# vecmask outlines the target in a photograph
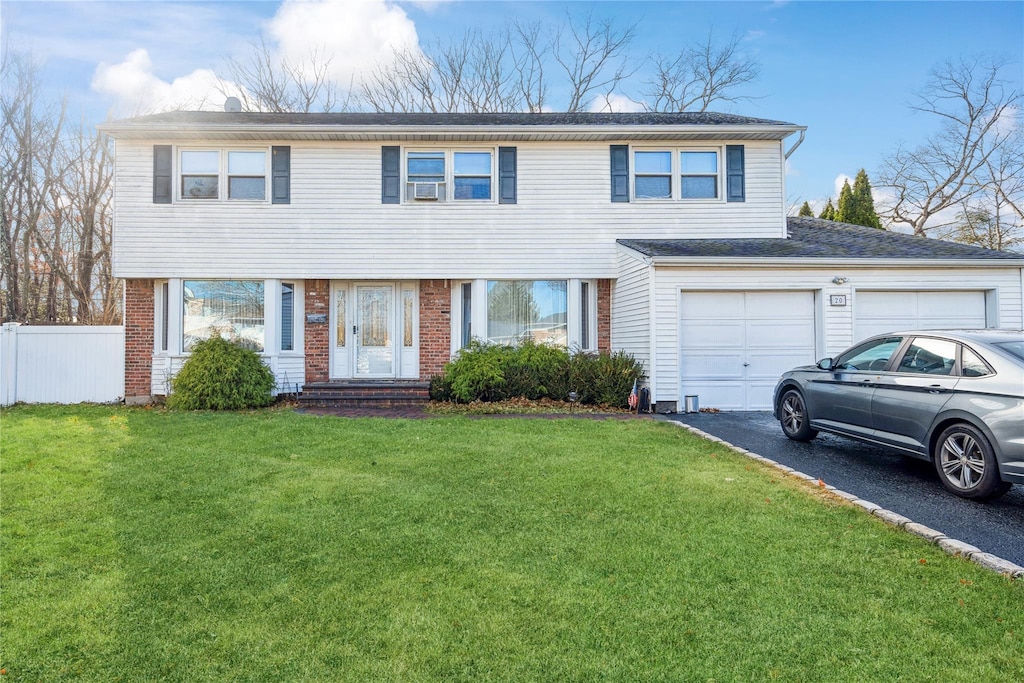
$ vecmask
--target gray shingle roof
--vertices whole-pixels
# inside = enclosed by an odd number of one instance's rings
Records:
[[[1011,260],[1024,261],[1024,254],[998,251],[950,242],[807,217],[789,217],[788,222],[788,238],[732,239],[621,240],[617,242],[650,257],[743,258],[879,259],[947,260],[952,259],[981,260]]]
[[[114,121],[103,126],[106,130],[137,126],[177,124],[182,125],[228,125],[377,126],[654,126],[660,125],[741,126],[794,126],[795,124],[771,120],[708,112],[658,113],[649,112],[629,113],[268,113],[201,111],[175,111]]]

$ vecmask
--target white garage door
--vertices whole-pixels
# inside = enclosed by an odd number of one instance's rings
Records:
[[[935,329],[948,328],[977,329],[986,327],[985,291],[857,291],[854,302],[855,310],[854,335],[857,341],[876,334],[908,329]]]
[[[814,293],[807,291],[731,291],[727,292],[683,292],[681,302],[680,355],[681,396],[698,395],[700,406],[725,410],[771,410],[773,390],[780,374],[796,366],[815,363],[815,330]]]

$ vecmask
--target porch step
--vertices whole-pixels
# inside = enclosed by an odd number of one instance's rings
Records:
[[[303,405],[321,407],[404,407],[425,405],[429,400],[429,382],[413,380],[394,380],[390,381],[372,380],[334,380],[336,381],[308,383],[303,386],[298,402]]]

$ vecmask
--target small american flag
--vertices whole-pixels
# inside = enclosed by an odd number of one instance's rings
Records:
[[[637,383],[634,379],[634,383],[630,394],[628,398],[628,404],[631,409],[636,409],[638,404]]]

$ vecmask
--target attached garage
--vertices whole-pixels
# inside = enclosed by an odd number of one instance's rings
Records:
[[[724,410],[769,410],[771,406],[774,386],[781,373],[797,365],[812,363],[816,360],[815,294],[811,291],[706,291],[702,292],[682,292],[680,306],[680,395],[697,395],[703,405]]]
[[[855,292],[854,305],[854,335],[857,340],[877,334],[904,329],[938,329],[943,328],[982,329],[987,327],[986,304],[986,292],[981,290],[879,291],[864,290]]]
[[[784,371],[837,354],[871,334],[910,328],[1021,328],[1024,323],[1024,255],[918,237],[811,218],[788,218],[786,237],[737,239],[619,240],[619,275],[612,292],[612,345],[643,361],[656,410],[671,413],[684,408],[686,395],[698,395],[700,407],[727,410],[771,410],[775,382]]]

